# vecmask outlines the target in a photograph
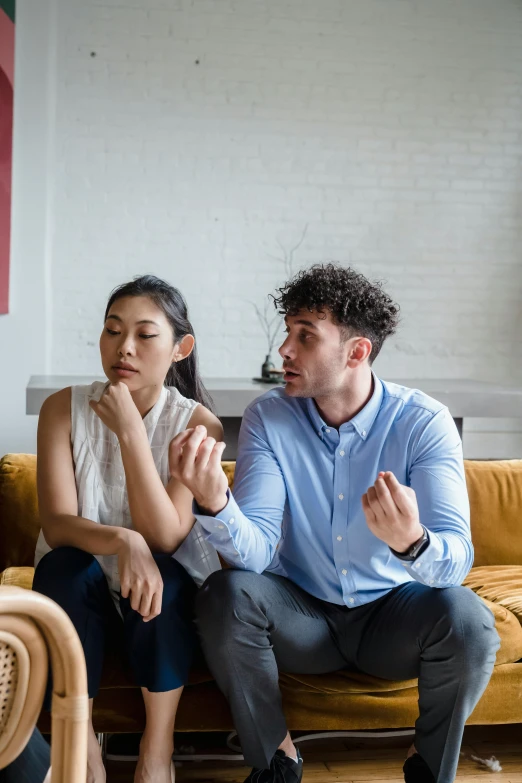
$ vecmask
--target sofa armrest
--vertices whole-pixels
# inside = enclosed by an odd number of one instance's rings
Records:
[[[0,585],[7,585],[16,586],[31,590],[34,576],[34,567],[7,567],[0,575]]]

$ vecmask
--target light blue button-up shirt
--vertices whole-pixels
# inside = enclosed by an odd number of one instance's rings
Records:
[[[398,585],[414,579],[431,587],[459,586],[473,563],[473,549],[470,536],[469,505],[464,472],[461,439],[446,407],[421,392],[379,380],[374,375],[374,393],[364,408],[338,430],[325,424],[312,398],[290,398],[281,387],[270,391],[253,402],[245,412],[240,433],[234,488],[225,507],[215,518],[195,513],[208,539],[232,566],[261,573],[265,571],[287,577],[307,592],[326,601],[351,607],[374,601]],[[395,556],[387,545],[369,532],[360,497],[373,485],[380,471],[392,471],[401,484],[412,487],[416,492],[421,524],[429,531],[429,545],[413,563],[406,563]]]

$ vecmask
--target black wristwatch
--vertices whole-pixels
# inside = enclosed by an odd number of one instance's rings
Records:
[[[430,542],[429,535],[427,529],[423,527],[423,535],[404,553],[399,553],[390,547],[391,552],[400,560],[406,562],[413,562],[426,550]]]

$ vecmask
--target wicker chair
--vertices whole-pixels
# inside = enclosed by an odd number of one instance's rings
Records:
[[[29,740],[41,710],[48,676],[49,658],[53,675],[51,768],[50,783],[85,783],[87,756],[87,729],[89,715],[85,661],[80,641],[69,618],[57,604],[43,595],[16,587],[0,587],[0,769],[6,767],[22,752]]]

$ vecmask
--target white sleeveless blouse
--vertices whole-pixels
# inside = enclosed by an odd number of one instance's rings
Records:
[[[78,515],[101,524],[132,528],[132,524],[126,488],[126,478],[117,436],[106,426],[89,405],[90,400],[99,400],[107,385],[103,382],[95,382],[89,386],[71,386],[71,437],[78,501]],[[164,486],[169,482],[168,450],[170,442],[176,435],[185,430],[195,408],[199,403],[183,397],[177,389],[170,387],[163,387],[158,401],[143,419],[155,464]],[[201,585],[211,573],[221,568],[216,551],[203,537],[200,525],[197,520],[189,535],[173,556],[182,565],[197,584]],[[117,555],[98,555],[97,559],[103,570],[114,598],[117,604],[120,588]],[[35,566],[50,549],[41,530],[35,553]]]

